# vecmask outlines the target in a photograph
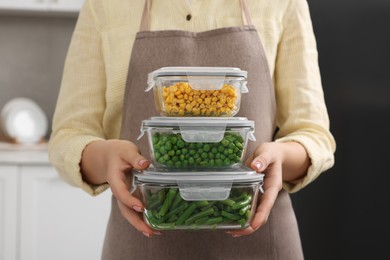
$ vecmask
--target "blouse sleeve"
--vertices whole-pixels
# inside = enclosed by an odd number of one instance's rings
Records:
[[[312,26],[308,5],[306,0],[291,0],[283,21],[283,31],[278,49],[275,71],[275,84],[277,105],[278,109],[277,114],[277,124],[279,129],[276,135],[276,142],[288,142],[293,141],[302,144],[311,160],[311,164],[306,175],[303,178],[292,183],[285,182],[282,187],[291,193],[301,189],[313,181],[323,172],[334,166],[334,154],[336,146],[335,141],[329,129],[329,120],[323,92],[319,68],[316,41]]]
[[[84,181],[80,172],[80,164],[82,153],[86,145],[92,141],[104,139],[104,134],[102,126],[102,120],[105,108],[105,86],[106,82],[105,69],[102,52],[102,46],[99,28],[90,0],[86,0],[79,15],[75,29],[73,33],[65,62],[63,76],[52,125],[52,133],[49,142],[49,157],[52,164],[63,179],[70,184],[81,188],[91,195],[96,195],[102,192],[108,188],[107,184],[93,186]]]

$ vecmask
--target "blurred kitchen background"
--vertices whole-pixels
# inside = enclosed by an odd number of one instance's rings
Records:
[[[387,259],[387,236],[390,232],[389,195],[386,191],[389,185],[390,127],[390,49],[390,33],[386,26],[390,24],[390,0],[337,0],[320,1],[308,0],[317,39],[324,91],[331,121],[331,129],[337,142],[336,161],[335,166],[306,188],[292,196],[299,224],[306,259]],[[39,104],[45,112],[50,126],[61,79],[63,65],[68,46],[77,18],[77,12],[82,0],[56,0],[52,1],[22,0],[0,0],[0,108],[10,99],[21,96],[30,98]],[[71,248],[69,236],[81,243],[91,238],[87,234],[97,237],[92,244],[84,245],[87,249],[83,258],[74,257],[62,259],[91,259],[91,251],[101,244],[100,240],[103,236],[108,209],[108,195],[93,210],[104,210],[100,223],[101,230],[80,230],[73,235],[69,230],[73,220],[63,230],[59,229],[57,234],[37,230],[33,223],[45,226],[40,217],[57,227],[67,220],[60,219],[55,224],[48,208],[43,216],[31,209],[27,213],[35,212],[35,222],[31,222],[20,205],[30,202],[24,198],[23,192],[14,202],[21,207],[12,206],[12,199],[7,201],[6,192],[13,189],[0,184],[0,197],[6,198],[0,201],[0,223],[10,223],[15,226],[15,230],[3,224],[0,228],[0,259],[41,259],[52,256],[36,239],[55,238],[63,242],[62,246],[50,241],[49,246],[55,249]],[[0,158],[0,181],[17,188],[21,179],[24,184],[23,169],[33,167],[33,173],[47,170],[47,162],[25,162],[8,160]],[[58,189],[63,192],[62,203],[66,203],[66,197],[76,193],[62,186]],[[5,170],[17,172],[19,177],[13,181],[6,178]],[[46,183],[41,183],[33,193],[46,199],[54,194],[39,193],[39,188]],[[78,206],[78,211],[92,202],[86,198],[85,203]],[[13,211],[15,215],[4,214],[4,208]],[[69,203],[67,210],[77,210]],[[31,11],[20,10],[22,4]],[[73,242],[75,248],[81,248],[80,244]],[[17,214],[19,220],[12,220]],[[64,251],[65,256],[73,256]],[[0,140],[5,140],[1,133]],[[0,155],[9,156],[6,152]],[[30,244],[29,239],[36,241]]]

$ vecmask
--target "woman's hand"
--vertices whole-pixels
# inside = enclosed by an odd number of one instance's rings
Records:
[[[248,158],[246,165],[260,173],[265,173],[263,188],[264,192],[261,196],[255,215],[251,224],[248,228],[240,230],[228,231],[227,233],[232,235],[234,237],[251,234],[267,222],[268,217],[277,197],[279,192],[282,188],[283,180],[292,182],[304,176],[310,163],[308,156],[303,146],[298,143],[293,142],[287,143],[281,143],[272,142],[268,143],[264,143],[257,147],[253,155]]]
[[[134,168],[140,170],[145,169],[149,166],[149,162],[141,155],[137,146],[131,142],[120,140],[104,140],[100,141],[95,141],[87,145],[83,153],[81,164],[84,180],[91,184],[101,184],[107,182],[110,186],[112,192],[116,199],[122,215],[127,221],[146,236],[150,237],[154,234],[160,234],[159,232],[152,229],[143,221],[142,214],[144,207],[141,201],[130,193],[130,189],[132,184],[132,177],[129,171]]]

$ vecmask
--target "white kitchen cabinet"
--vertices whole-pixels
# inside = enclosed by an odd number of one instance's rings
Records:
[[[16,259],[16,255],[17,233],[17,214],[18,216],[17,207],[18,202],[17,199],[17,184],[18,180],[17,167],[13,166],[0,166],[0,259],[3,260],[12,259]]]
[[[84,0],[0,0],[0,10],[17,11],[33,11],[54,12],[78,12],[83,4]]]
[[[53,11],[70,12],[78,12],[83,4],[84,1],[82,0],[46,0],[49,1],[49,10]]]
[[[0,0],[0,7],[1,9],[12,10],[31,10],[33,11],[46,10],[48,5],[47,0]]]
[[[0,260],[67,260],[72,259],[95,260],[100,258],[107,223],[111,205],[111,194],[109,190],[95,197],[91,196],[79,188],[73,187],[63,181],[49,162],[47,158],[47,150],[43,149],[27,151],[23,150],[2,151],[0,146]]]

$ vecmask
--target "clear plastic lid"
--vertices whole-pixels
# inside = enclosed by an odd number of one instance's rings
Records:
[[[180,132],[184,140],[188,142],[217,142],[222,141],[226,128],[231,129],[237,128],[238,129],[247,129],[249,136],[248,135],[249,140],[256,141],[254,134],[254,122],[244,117],[168,117],[150,117],[152,118],[142,121],[141,130],[140,128],[141,133],[137,140],[141,138],[148,129],[155,128],[178,129]]]
[[[158,77],[165,76],[185,76],[189,75],[198,76],[221,76],[238,77],[242,77],[247,78],[247,71],[244,71],[238,68],[232,67],[163,67],[150,73],[149,74],[149,78],[154,79]]]
[[[242,93],[247,93],[248,89],[246,85],[247,71],[244,71],[238,68],[230,67],[163,67],[148,74],[148,86],[146,92],[152,89],[156,85],[156,81],[158,78],[175,76],[182,77],[186,77],[188,81],[192,88],[200,90],[202,89],[213,90],[221,89],[221,88],[227,77],[229,78],[233,77],[243,81],[240,89]]]
[[[143,184],[164,185],[171,185],[178,186],[181,195],[184,200],[192,201],[203,200],[223,200],[228,198],[231,190],[234,185],[241,184],[246,184],[250,185],[257,184],[261,192],[263,192],[262,187],[264,174],[259,174],[252,170],[244,166],[230,171],[229,175],[227,171],[218,173],[217,175],[215,171],[203,172],[184,172],[179,176],[175,173],[174,175],[168,174],[163,175],[161,174],[155,174],[155,169],[149,170],[149,169],[142,172],[137,171],[133,171],[134,176],[132,193],[136,189],[137,185]],[[244,172],[247,174],[242,174]]]

